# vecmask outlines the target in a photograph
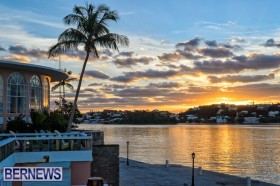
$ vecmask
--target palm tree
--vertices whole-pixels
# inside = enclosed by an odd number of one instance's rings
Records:
[[[48,54],[49,54],[49,57],[58,55],[62,52],[66,52],[71,50],[78,51],[78,47],[82,45],[84,50],[86,54],[80,76],[78,85],[70,118],[68,124],[67,131],[71,131],[71,127],[74,115],[75,110],[77,106],[77,102],[81,85],[87,62],[91,53],[96,57],[99,58],[97,47],[107,48],[119,51],[118,50],[118,44],[129,46],[129,39],[125,36],[114,33],[110,33],[108,26],[108,23],[112,21],[116,22],[119,18],[117,11],[111,11],[110,8],[103,4],[96,6],[92,4],[87,3],[85,7],[75,5],[73,9],[73,13],[66,16],[63,20],[65,24],[69,26],[73,25],[77,28],[69,28],[64,31],[58,38],[58,43],[50,47]]]
[[[62,95],[63,93],[62,97],[60,94],[60,98],[63,99],[65,99],[65,87],[66,87],[71,90],[75,89],[74,88],[70,82],[76,80],[76,78],[69,78],[65,80],[63,80],[54,85],[51,89],[52,91],[56,91],[55,90],[62,87]],[[65,68],[64,71],[64,72],[68,74],[69,75],[73,74],[71,73],[73,72],[69,71],[67,72]]]

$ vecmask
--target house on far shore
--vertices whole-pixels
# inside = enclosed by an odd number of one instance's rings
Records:
[[[10,61],[6,61],[0,60],[0,128],[6,129],[6,122],[9,117],[12,118],[24,113],[26,121],[30,121],[30,111],[35,110],[40,111],[44,109],[49,109],[50,105],[50,82],[60,81],[68,78],[67,74],[57,69],[31,64]]]

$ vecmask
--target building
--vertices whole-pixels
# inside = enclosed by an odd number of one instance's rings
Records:
[[[0,186],[46,186],[53,185],[57,186],[80,185],[86,185],[88,178],[91,177],[91,164],[93,159],[92,154],[92,138],[93,132],[87,134],[85,133],[74,132],[70,133],[53,133],[17,133],[16,136],[12,134],[0,134]],[[28,167],[32,168],[43,169],[40,167],[50,168],[54,167],[62,169],[61,180],[59,181],[55,181],[55,177],[46,181],[43,180],[46,175],[51,175],[46,173],[45,174],[33,173],[26,176],[27,171],[24,176],[23,172],[14,173],[11,177],[15,180],[5,180],[5,168],[23,169],[27,169]]]
[[[29,115],[30,111],[35,110],[40,111],[44,109],[49,109],[50,105],[50,82],[60,81],[68,78],[68,75],[63,72],[59,70],[47,67],[37,65],[21,63],[17,62],[7,61],[0,60],[0,126],[5,130],[7,120],[10,116],[12,118],[24,113],[26,121],[30,121]]]

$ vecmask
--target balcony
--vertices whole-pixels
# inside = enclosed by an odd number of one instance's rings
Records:
[[[63,181],[59,183],[61,185],[80,185],[85,183],[90,175],[92,156],[92,137],[98,137],[100,132],[96,131],[92,131],[87,133],[76,132],[66,133],[24,133],[0,134],[0,185],[13,184],[10,182],[4,182],[3,175],[3,168],[6,167],[53,167],[63,167]],[[34,183],[26,181],[28,182],[22,182],[22,185],[31,185]],[[50,184],[53,182],[46,182],[46,184],[40,183],[41,186]],[[59,185],[58,182],[54,182],[53,185]],[[83,169],[83,173],[78,175],[81,171]]]
[[[91,148],[92,140],[92,135],[84,133],[76,132],[69,133],[19,133],[14,135],[10,134],[0,134],[0,170],[5,166],[12,166],[17,163],[31,163],[50,162],[73,161],[92,161],[92,146]]]

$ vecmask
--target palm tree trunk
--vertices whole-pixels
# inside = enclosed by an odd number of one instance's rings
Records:
[[[65,85],[63,85],[63,97],[65,100]]]
[[[62,86],[63,90],[62,88],[63,97],[61,97],[61,112],[63,115],[63,111],[65,96],[65,84],[64,86],[65,82]]]
[[[77,106],[77,102],[81,86],[83,77],[85,70],[86,65],[89,58],[90,51],[88,49],[86,52],[86,58],[85,58],[83,66],[80,77],[77,89],[74,101],[73,106],[72,108],[70,117],[67,128],[67,132],[70,132],[71,130],[71,128],[75,112]]]

